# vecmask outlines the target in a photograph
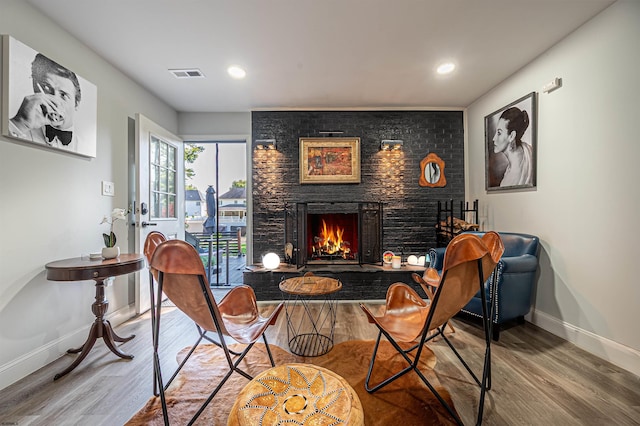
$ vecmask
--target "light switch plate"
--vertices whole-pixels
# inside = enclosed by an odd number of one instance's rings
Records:
[[[105,196],[114,196],[115,194],[115,186],[113,182],[106,181],[102,181],[102,195]]]

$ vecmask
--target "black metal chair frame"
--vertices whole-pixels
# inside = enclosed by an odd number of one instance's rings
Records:
[[[219,342],[207,335],[207,331],[196,324],[199,336],[195,343],[167,382],[163,384],[159,353],[159,338],[161,311],[161,300],[164,275],[163,271],[158,271],[157,299],[158,303],[154,303],[153,286],[151,286],[152,320],[154,387],[154,395],[160,396],[162,408],[164,424],[169,425],[168,413],[165,394],[166,390],[181,370],[200,343],[204,339],[223,349],[229,368],[227,373],[187,424],[191,426],[202,413],[218,392],[235,371],[251,381],[254,377],[237,367],[256,342],[247,345],[242,352],[235,352],[228,348],[217,317],[213,314],[215,302],[211,300],[204,277],[198,274],[198,279],[205,299],[215,325]],[[271,365],[275,367],[275,363],[266,337],[264,333],[262,335]],[[238,356],[234,363],[231,355]]]
[[[429,331],[432,320],[441,292],[442,287],[446,285],[446,276],[448,271],[444,272],[439,288],[431,302],[433,305],[429,311],[419,343],[407,349],[403,349],[386,331],[379,327],[379,331],[365,382],[365,389],[371,394],[412,370],[415,372],[459,425],[463,425],[462,421],[455,411],[444,399],[419,369],[418,365],[424,344],[440,335],[481,389],[476,425],[480,425],[482,421],[486,391],[491,390],[491,346],[492,324],[490,320],[493,309],[493,301],[490,305],[491,312],[487,312],[483,278],[482,261],[478,259],[478,275],[479,287],[483,305],[483,325],[485,341],[485,350],[482,379],[480,380],[443,332],[449,321],[445,322],[430,335]],[[387,339],[409,364],[409,366],[389,377],[373,387],[369,385],[380,341],[383,334]],[[491,274],[491,300],[494,300],[494,274]],[[407,355],[417,349],[416,355],[412,359]]]

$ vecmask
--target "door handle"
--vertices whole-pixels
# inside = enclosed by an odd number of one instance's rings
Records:
[[[143,228],[149,226],[155,226],[158,224],[156,223],[152,223],[144,221],[141,224],[141,225]]]

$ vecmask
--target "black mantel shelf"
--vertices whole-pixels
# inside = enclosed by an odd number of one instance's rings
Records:
[[[278,287],[281,280],[303,275],[308,272],[312,272],[317,275],[332,277],[341,280],[343,287],[335,296],[340,300],[385,300],[387,288],[393,283],[402,282],[408,284],[422,295],[422,290],[419,285],[414,283],[411,274],[415,273],[422,275],[427,267],[421,266],[404,265],[397,270],[387,266],[368,264],[359,265],[355,264],[349,264],[307,265],[299,268],[294,265],[285,264],[274,270],[267,270],[258,265],[248,266],[243,273],[243,282],[254,289],[257,299],[261,301],[269,301],[282,300],[282,295]]]

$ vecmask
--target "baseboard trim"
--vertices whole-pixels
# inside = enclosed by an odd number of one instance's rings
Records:
[[[0,366],[0,390],[5,388],[63,356],[69,348],[81,345],[87,338],[91,324],[89,324],[44,345],[20,357]],[[129,305],[106,316],[114,327],[128,320],[136,315],[134,305]]]
[[[603,337],[565,322],[540,311],[536,310],[527,316],[527,320],[545,330],[563,339],[596,356],[630,372],[640,377],[640,352],[634,349]]]

